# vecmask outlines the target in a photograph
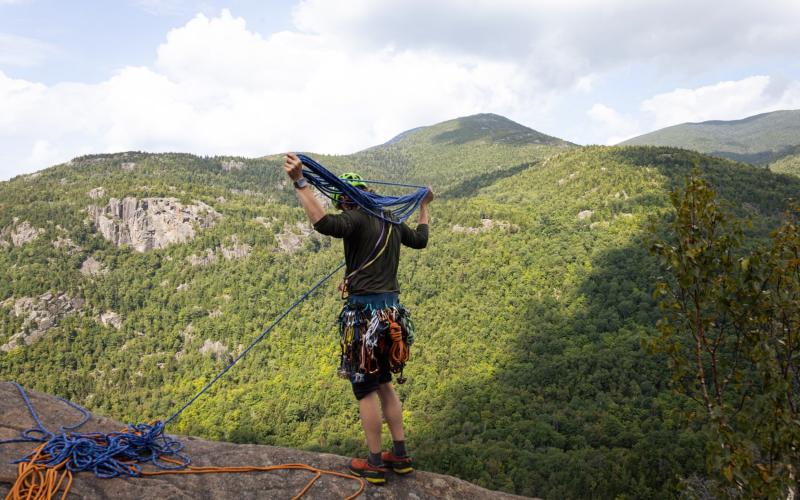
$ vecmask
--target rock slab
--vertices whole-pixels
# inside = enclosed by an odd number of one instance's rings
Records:
[[[277,471],[235,474],[171,475],[140,478],[97,479],[92,473],[75,474],[69,498],[113,499],[130,500],[144,498],[184,499],[226,499],[253,498],[290,499],[300,491],[312,476],[308,471]],[[195,465],[216,466],[251,465],[272,465],[294,463],[305,463],[317,468],[345,472],[348,459],[337,455],[316,453],[271,446],[215,442],[189,437],[181,437],[187,453]],[[392,500],[399,499],[511,499],[523,497],[488,490],[449,476],[419,471],[400,478],[390,474],[386,486],[368,486],[359,498]],[[9,382],[0,382],[0,440],[18,437],[22,431],[35,425],[16,388]],[[51,430],[80,421],[81,414],[51,395],[27,391],[33,405],[46,427]],[[5,495],[16,480],[16,467],[11,462],[28,454],[35,447],[28,443],[0,444],[0,495]],[[303,498],[308,499],[343,499],[357,490],[359,484],[345,478],[322,476]],[[112,432],[123,428],[124,424],[107,418],[94,415],[78,432]]]

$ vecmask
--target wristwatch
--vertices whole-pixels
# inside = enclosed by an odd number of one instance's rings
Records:
[[[301,177],[301,178],[293,182],[295,188],[298,189],[302,189],[308,186],[308,183],[305,177]]]

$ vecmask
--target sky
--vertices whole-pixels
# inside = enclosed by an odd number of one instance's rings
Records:
[[[800,0],[779,0],[304,0],[202,1],[180,0],[0,0],[0,181],[61,163],[81,155],[135,150],[253,157],[289,151],[347,154],[384,142],[405,130],[477,113],[496,113],[544,133],[582,144],[612,144],[669,125],[715,119],[731,120],[780,109],[800,109]]]

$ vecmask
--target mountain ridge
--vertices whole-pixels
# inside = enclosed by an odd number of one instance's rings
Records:
[[[800,145],[800,110],[780,110],[755,115],[736,120],[712,120],[701,122],[689,122],[660,129],[623,141],[618,145],[643,145],[677,147],[753,164],[762,165],[775,161],[794,152]]]

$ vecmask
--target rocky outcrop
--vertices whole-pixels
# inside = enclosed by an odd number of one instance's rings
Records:
[[[223,244],[220,248],[220,251],[226,260],[235,260],[244,258],[248,256],[252,249],[250,245],[240,242],[237,235],[232,235],[230,239],[230,247]]]
[[[88,196],[93,199],[97,199],[101,198],[105,196],[105,189],[102,187],[97,187],[92,189],[88,192]]]
[[[81,274],[88,276],[99,276],[107,273],[107,269],[97,260],[90,256],[82,264],[80,270]]]
[[[45,335],[47,331],[56,326],[61,318],[82,308],[84,301],[77,298],[73,299],[64,294],[55,294],[48,292],[37,298],[24,297],[17,299],[8,299],[1,303],[0,306],[10,308],[12,316],[24,318],[21,331],[13,334],[7,342],[0,346],[0,350],[7,352],[21,345],[29,345],[35,342]]]
[[[519,226],[506,221],[485,218],[481,220],[481,226],[477,227],[467,227],[456,224],[451,227],[452,232],[471,234],[478,234],[494,230],[499,230],[508,233],[513,233],[519,231]]]
[[[243,162],[238,160],[221,160],[220,164],[224,171],[240,170],[242,169],[247,165]]]
[[[165,247],[171,244],[185,242],[195,237],[195,227],[210,228],[221,215],[210,206],[198,200],[193,205],[183,206],[176,198],[141,198],[127,197],[122,199],[111,198],[105,207],[90,206],[87,210],[94,223],[96,229],[109,241],[118,246],[127,244],[137,251],[142,252]]]
[[[107,311],[101,314],[100,314],[98,318],[99,322],[106,326],[111,326],[116,329],[120,329],[122,325],[123,320],[121,316],[117,313],[112,311]]]
[[[167,498],[174,499],[213,499],[256,498],[287,499],[297,495],[313,475],[305,470],[229,474],[206,474],[170,475],[134,478],[99,479],[90,473],[76,473],[70,492],[70,498],[113,499]],[[190,437],[180,437],[186,448],[182,451],[190,457],[194,466],[270,465],[304,463],[322,469],[346,473],[347,458],[331,454],[309,452],[272,446],[216,442]],[[487,490],[457,478],[421,471],[402,477],[390,474],[386,485],[380,487],[368,485],[359,499],[489,499],[508,500],[523,497]],[[14,386],[2,381],[0,388],[0,440],[18,437],[20,432],[35,425]],[[73,424],[80,420],[80,414],[63,402],[49,395],[28,391],[32,404],[49,430],[56,431],[60,426]],[[358,482],[346,478],[324,475],[304,494],[303,499],[342,499],[357,492]],[[34,447],[31,443],[13,443],[0,446],[0,495],[6,495],[17,476],[16,465],[11,462],[30,453]],[[113,432],[125,427],[122,423],[94,414],[77,432]]]
[[[187,257],[187,261],[193,266],[206,266],[215,263],[219,254],[226,260],[233,260],[245,258],[249,255],[252,249],[250,245],[240,242],[237,235],[232,235],[228,244],[223,244],[216,249],[205,249],[205,255],[191,255]]]
[[[67,253],[72,254],[78,253],[82,251],[82,248],[71,240],[69,237],[64,237],[60,236],[52,242],[53,247],[59,249],[65,250]]]
[[[19,218],[13,218],[13,225],[0,230],[0,246],[7,247],[10,245],[17,246],[21,246],[37,239],[45,230],[41,228],[35,228],[27,221],[19,222]],[[10,244],[8,240],[10,238]]]
[[[222,342],[218,341],[213,341],[209,339],[206,339],[203,344],[198,351],[201,354],[209,354],[217,360],[224,359],[227,354],[228,354],[228,350]]]
[[[579,220],[583,220],[591,218],[593,214],[593,210],[584,210],[579,212],[577,216]]]
[[[279,249],[290,253],[298,250],[310,239],[319,239],[318,233],[314,232],[312,228],[307,223],[299,222],[292,226],[287,224],[280,233],[275,234],[276,241]]]
[[[211,249],[206,249],[205,255],[197,255],[193,254],[186,257],[188,263],[192,266],[206,266],[212,264],[216,261],[216,256],[215,252]]]

